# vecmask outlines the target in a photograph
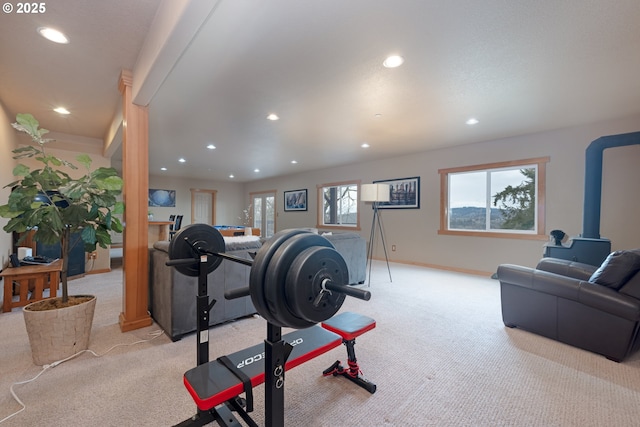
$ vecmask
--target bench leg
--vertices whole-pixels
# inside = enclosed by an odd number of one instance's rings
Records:
[[[204,426],[213,422],[216,421],[216,416],[214,411],[203,411],[199,410],[196,414],[190,418],[180,423],[175,425],[174,427],[195,427]]]
[[[336,376],[343,376],[371,393],[375,393],[376,389],[376,385],[364,378],[361,373],[355,354],[355,339],[349,340],[342,340],[347,349],[348,363],[348,369],[346,369],[342,366],[340,361],[336,361],[332,366],[323,371],[323,376],[327,376],[331,375]]]
[[[242,403],[238,399],[240,398],[234,398],[210,410],[206,411],[198,409],[197,413],[192,417],[174,426],[175,427],[200,427],[215,422],[222,427],[245,427],[235,417],[233,412],[235,412],[245,421],[247,426],[252,427],[259,427],[248,415],[244,410]]]

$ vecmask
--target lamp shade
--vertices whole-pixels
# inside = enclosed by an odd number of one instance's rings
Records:
[[[390,186],[387,184],[362,184],[360,187],[360,197],[361,201],[368,202],[388,202],[390,199]]]

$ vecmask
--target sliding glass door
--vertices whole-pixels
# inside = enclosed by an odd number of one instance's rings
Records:
[[[261,231],[261,236],[265,238],[271,237],[275,232],[275,214],[276,210],[275,205],[275,191],[268,191],[270,192],[251,193],[252,207],[252,223],[254,228],[259,228]]]

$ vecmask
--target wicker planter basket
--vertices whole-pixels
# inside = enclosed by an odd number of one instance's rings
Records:
[[[33,362],[37,365],[43,365],[64,359],[88,348],[96,302],[96,296],[88,296],[89,300],[76,305],[51,310],[37,311],[32,309],[43,301],[35,302],[23,307],[23,313],[32,353]]]

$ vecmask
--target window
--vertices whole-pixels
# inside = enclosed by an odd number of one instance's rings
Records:
[[[546,239],[544,219],[545,181],[545,168],[549,157],[438,170],[441,177],[441,213],[439,234],[448,234],[535,239]]]
[[[318,187],[318,194],[319,200],[318,227],[332,228],[333,227],[346,227],[359,228],[358,197],[359,181],[351,182],[324,184]]]

